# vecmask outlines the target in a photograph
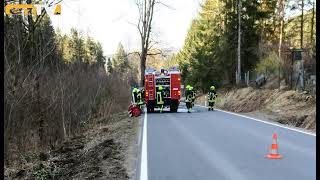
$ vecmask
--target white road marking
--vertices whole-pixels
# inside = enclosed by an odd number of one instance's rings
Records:
[[[148,180],[148,170],[147,153],[147,111],[145,111],[145,113],[143,123],[143,127],[142,144],[141,160],[140,173],[140,180]]]
[[[138,143],[138,147],[143,147],[141,146],[142,136],[142,132],[143,132],[142,128],[139,128],[139,134]],[[142,124],[143,126],[143,122],[142,120]],[[141,123],[140,124],[141,126]]]
[[[222,110],[220,109],[216,109],[215,107],[215,110],[230,114],[242,117],[256,121],[271,125],[277,126],[280,127],[294,131],[302,133],[313,136],[316,136],[316,134],[304,131],[294,128],[293,128],[286,126],[270,122],[269,122],[262,120],[251,117],[250,117],[243,115],[227,111]],[[207,108],[207,107],[200,105],[195,105],[197,106],[205,108]]]
[[[181,112],[186,113],[189,111],[185,108],[179,108],[177,112]],[[195,112],[197,111],[192,110],[191,112]]]

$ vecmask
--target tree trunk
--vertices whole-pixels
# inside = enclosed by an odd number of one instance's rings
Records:
[[[238,85],[241,81],[241,0],[238,0],[238,45],[237,54],[238,58],[237,56],[238,62],[237,75],[238,79],[237,77],[237,83]]]
[[[300,40],[300,48],[303,48],[303,28],[304,24],[303,26],[304,22],[304,0],[301,0],[301,25]]]
[[[282,47],[283,31],[284,15],[284,8],[285,0],[279,0],[280,9],[279,10],[279,18],[280,24],[279,31],[280,29],[279,39],[278,56],[279,60],[278,75],[279,76],[278,79],[278,85],[280,89],[281,75],[281,71],[280,67],[281,63],[281,53]]]
[[[144,77],[146,66],[146,61],[148,53],[150,40],[149,39],[150,37],[151,27],[153,16],[155,1],[156,0],[145,0],[141,3],[143,4],[138,5],[140,16],[139,22],[137,26],[140,34],[141,40],[141,47],[140,66],[141,71],[140,74],[140,85],[144,87]]]
[[[284,13],[284,6],[285,0],[279,0],[280,7],[279,14],[279,20],[280,22],[279,33],[280,31],[279,36],[279,40],[278,55],[279,59],[281,56],[281,51],[282,45],[283,33]]]
[[[315,10],[314,12],[315,6],[315,2],[313,1],[312,15],[311,24],[311,46],[313,46],[313,40],[314,26],[314,18]]]
[[[44,128],[43,130],[44,121],[42,116],[41,107],[40,88],[40,82],[39,84],[40,76],[40,64],[42,63],[38,63],[36,61],[32,63],[37,63],[37,68],[34,71],[35,82],[34,87],[35,99],[35,113],[39,114],[38,115],[38,121],[35,123],[38,124],[38,134],[40,141],[40,147],[44,141]],[[30,42],[30,46],[35,47],[36,43],[35,44],[34,27],[34,22],[32,16],[32,11],[29,11],[28,18],[28,28],[29,32],[31,35]],[[30,48],[33,50],[30,53],[30,59],[41,61],[41,58],[38,58],[37,55],[36,50],[35,52],[34,48]],[[32,4],[32,0],[27,0],[27,4]]]
[[[140,65],[141,71],[140,76],[141,74],[140,81],[140,86],[143,87],[144,85],[144,81],[145,83],[144,78],[146,66],[146,62],[147,54],[145,50],[143,50],[143,51],[140,58]]]

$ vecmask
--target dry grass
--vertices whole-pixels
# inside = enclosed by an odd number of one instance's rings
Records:
[[[41,74],[39,79],[35,79],[34,76],[27,76],[28,68],[22,68],[26,71],[14,72],[9,72],[7,75],[5,98],[5,161],[6,166],[18,166],[22,164],[28,163],[28,154],[44,151],[57,146],[63,142],[81,133],[89,120],[98,117],[103,117],[108,119],[112,114],[122,111],[127,108],[130,98],[129,86],[128,82],[120,79],[115,74],[109,76],[102,70],[95,67],[81,68],[76,66],[72,67],[62,68],[57,71],[45,69],[40,69],[36,72]],[[8,80],[11,75],[10,73],[15,73],[16,83]]]
[[[222,91],[218,92],[220,100],[216,105],[216,107],[222,109],[235,112],[244,113],[255,116],[261,117],[291,126],[299,127],[314,131],[316,130],[316,97],[311,95],[300,93],[296,91],[287,91],[275,89],[276,90],[266,89],[256,89],[249,87],[248,88],[234,89],[226,91]],[[198,103],[204,104],[204,96],[198,97]]]
[[[45,160],[42,160],[38,157],[33,158],[28,164],[24,164],[20,167],[9,168],[5,168],[5,175],[6,179],[32,179],[36,177],[45,177],[49,179],[128,179],[134,177],[135,166],[137,136],[139,124],[139,118],[129,118],[126,112],[111,115],[109,118],[98,117],[98,118],[91,119],[85,127],[86,131],[79,135],[71,138],[49,152],[43,153],[49,157]],[[44,172],[41,174],[38,172]]]

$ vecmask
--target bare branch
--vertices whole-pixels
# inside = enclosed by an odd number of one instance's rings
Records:
[[[149,53],[146,55],[151,56],[152,56],[161,54],[162,56],[162,52],[159,52],[155,53]]]
[[[127,23],[134,26],[138,27],[138,25],[127,20],[126,21]]]
[[[139,54],[137,55],[141,56],[140,52],[135,51],[133,52],[127,53],[127,57],[128,56],[132,54]]]
[[[159,54],[164,55],[163,51],[159,49],[155,49],[160,52],[147,53],[148,56],[159,55]]]
[[[160,1],[156,1],[155,4],[159,4],[164,6],[172,10],[177,10],[171,6],[164,3]]]
[[[140,34],[141,37],[142,35],[141,29],[140,25],[141,27],[142,17],[142,11],[141,2],[140,4],[137,0],[136,4],[138,8],[139,13],[139,17],[138,24],[136,25]]]
[[[63,1],[64,0],[56,0],[58,1],[54,0],[52,2],[48,3],[49,5],[49,7],[55,5],[56,5]]]
[[[154,46],[155,45],[156,45],[160,43],[159,41],[150,41],[149,48],[148,46],[148,51],[152,49]],[[152,44],[151,45],[151,43],[152,43]]]

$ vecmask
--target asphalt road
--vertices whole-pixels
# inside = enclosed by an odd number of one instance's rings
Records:
[[[146,168],[142,170],[150,180],[192,180],[196,179],[203,180],[306,180],[316,180],[316,136],[311,135],[260,122],[219,111],[207,111],[207,109],[200,107],[195,107],[192,113],[186,113],[185,106],[180,106],[178,113],[147,113],[146,149],[143,156]],[[269,153],[273,133],[277,133],[278,137],[279,152],[284,158],[276,161],[263,157]]]

